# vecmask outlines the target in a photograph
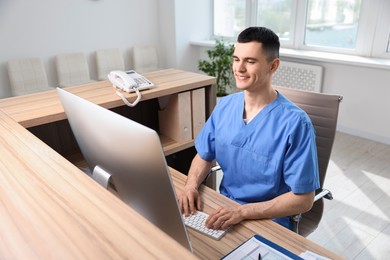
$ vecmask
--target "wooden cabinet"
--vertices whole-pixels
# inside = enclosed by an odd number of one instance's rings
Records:
[[[195,153],[193,146],[195,136],[203,122],[211,113],[216,103],[215,78],[200,74],[173,69],[167,69],[143,74],[155,84],[155,88],[142,91],[142,101],[135,107],[125,106],[122,100],[118,97],[109,81],[103,81],[66,88],[70,92],[156,130],[160,135],[161,142],[169,165],[183,172],[187,172],[191,161]],[[68,123],[62,106],[55,90],[0,100],[0,108],[12,118],[22,125],[56,151],[77,165],[82,161],[77,144]],[[135,94],[125,94],[129,100],[135,100]]]

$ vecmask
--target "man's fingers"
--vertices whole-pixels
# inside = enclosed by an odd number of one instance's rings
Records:
[[[199,196],[198,195],[197,202],[197,210],[201,211],[199,210],[203,209],[201,207],[201,200]]]
[[[206,220],[205,224],[207,228],[211,228],[215,229],[214,226],[217,221],[219,217],[219,211],[218,211],[216,212],[215,212],[209,215],[208,219]]]
[[[194,197],[193,195],[189,195],[183,200],[182,205],[182,206],[185,216],[187,216],[196,212],[198,204],[199,203],[198,200],[200,201],[200,199],[201,198],[197,197],[196,206],[195,204]]]
[[[193,214],[194,214],[196,210],[195,207],[194,197],[192,196],[191,195],[188,199],[189,208],[190,212],[188,213]]]
[[[206,220],[205,224],[207,228],[216,229],[224,229],[230,226],[230,218],[231,216],[229,211],[222,209],[224,208],[219,208],[218,210],[211,214],[210,215],[208,219]]]
[[[182,199],[181,206],[181,207],[183,210],[184,215],[187,216],[189,215],[189,213],[188,200],[186,199]]]

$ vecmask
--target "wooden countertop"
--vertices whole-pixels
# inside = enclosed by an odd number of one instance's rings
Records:
[[[104,189],[81,171],[16,122],[0,111],[0,228],[1,232],[0,259],[156,259],[195,259],[192,254],[133,210],[112,194]]]
[[[55,89],[47,91],[26,95],[7,98],[0,100],[0,110],[7,114],[16,121],[26,128],[53,122],[61,120],[66,118],[65,114]],[[142,91],[142,100],[146,100],[155,98],[202,87],[215,84],[215,78],[205,75],[173,69],[168,69],[142,74],[154,83],[156,87],[149,90]],[[66,90],[97,104],[109,109],[115,107],[124,106],[123,102],[119,96],[117,96],[114,89],[109,81],[101,81],[67,88]],[[135,93],[126,94],[124,95],[132,101],[136,98]]]

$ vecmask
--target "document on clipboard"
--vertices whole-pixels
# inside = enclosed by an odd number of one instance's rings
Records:
[[[255,235],[242,244],[232,251],[229,254],[222,258],[224,260],[238,260],[236,259],[245,260],[281,260],[290,259],[321,260],[329,259],[309,251],[307,251],[299,255],[299,256],[274,243],[259,235]]]
[[[270,259],[280,260],[291,259],[304,259],[297,255],[264,238],[259,235],[255,235],[245,242],[239,246],[223,258],[222,259],[226,260],[237,259],[241,259],[245,260],[254,259],[258,260],[259,259],[263,260]]]

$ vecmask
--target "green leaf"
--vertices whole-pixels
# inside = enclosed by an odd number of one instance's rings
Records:
[[[208,56],[208,60],[199,60],[198,65],[198,69],[203,72],[210,76],[216,77],[217,81],[217,95],[227,95],[227,88],[231,88],[232,84],[233,75],[232,70],[232,56],[234,52],[234,45],[230,43],[225,43],[221,40],[217,40],[215,46],[211,49],[206,51]]]

